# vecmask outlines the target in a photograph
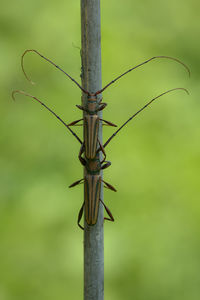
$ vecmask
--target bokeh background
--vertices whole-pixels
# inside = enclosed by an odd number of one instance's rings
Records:
[[[102,73],[104,85],[129,68],[155,55],[167,55],[179,58],[190,67],[192,75],[190,79],[182,66],[172,61],[158,60],[132,72],[104,92],[104,101],[110,105],[104,110],[104,118],[120,125],[149,100],[167,89],[182,87],[189,88],[190,96],[179,90],[161,98],[129,124],[110,144],[106,149],[113,166],[104,172],[105,180],[117,187],[118,193],[105,190],[105,201],[114,215],[116,223],[105,223],[105,299],[114,300],[126,299],[145,300],[197,300],[200,296],[200,184],[199,176],[200,160],[199,118],[200,110],[199,95],[200,91],[199,82],[200,25],[199,16],[200,4],[198,0],[154,1],[111,0],[101,2],[102,26]],[[27,55],[25,62],[26,70],[37,84],[32,87],[21,72],[20,58],[25,49],[36,49],[57,63],[80,82],[81,63],[80,56],[80,1],[19,0],[10,2],[1,0],[0,23],[1,42],[0,53],[1,74],[0,87],[1,98],[0,107],[0,258],[0,300],[46,300],[82,299],[83,287],[83,232],[75,225],[83,196],[82,187],[67,189],[69,184],[82,177],[82,168],[77,158],[80,145],[53,116],[28,98],[18,95],[15,103],[11,99],[11,90],[16,89],[24,90],[40,98],[68,122],[80,118],[80,111],[75,108],[75,104],[80,104],[80,90],[60,72],[34,54]],[[104,140],[112,134],[113,128],[104,127]],[[77,127],[77,133],[82,134],[82,129]]]

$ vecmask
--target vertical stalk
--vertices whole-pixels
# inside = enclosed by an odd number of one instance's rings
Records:
[[[100,14],[100,0],[81,0],[81,32],[82,48],[81,52],[82,64],[82,87],[90,92],[94,92],[101,89],[101,37]],[[94,226],[88,226],[86,221],[84,225],[84,296],[84,300],[104,300],[104,252],[103,219],[103,207],[100,202],[98,220]],[[85,106],[87,102],[87,95],[83,94],[82,99],[83,106]],[[102,126],[100,126],[99,133],[99,138],[102,142]],[[101,198],[103,201],[103,189],[101,186]],[[102,112],[98,114],[102,117]],[[87,170],[83,171],[87,174]]]

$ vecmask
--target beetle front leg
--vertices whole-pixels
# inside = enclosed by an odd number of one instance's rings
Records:
[[[106,220],[114,222],[114,218],[110,210],[109,209],[104,203],[101,199],[99,199],[100,201],[103,205],[106,211],[110,218],[104,217],[104,220]]]
[[[107,103],[101,103],[99,106],[98,111],[100,111],[104,109],[107,105]]]
[[[84,230],[84,226],[83,228],[80,224],[80,222],[82,218],[84,205],[85,205],[85,202],[84,202],[79,212],[78,217],[77,223],[79,227],[83,230]]]

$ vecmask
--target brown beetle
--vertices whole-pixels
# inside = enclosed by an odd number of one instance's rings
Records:
[[[62,122],[67,129],[74,135],[81,145],[79,156],[80,163],[87,169],[87,174],[84,178],[73,183],[68,187],[73,187],[84,182],[84,186],[85,200],[80,210],[78,217],[78,226],[83,229],[84,229],[80,224],[83,213],[84,205],[85,207],[85,218],[88,225],[92,225],[96,224],[98,217],[99,203],[101,202],[105,208],[109,218],[103,218],[107,220],[114,221],[114,219],[110,211],[100,198],[100,193],[101,183],[104,183],[105,187],[113,191],[117,190],[110,184],[103,180],[100,174],[101,170],[110,166],[111,164],[106,158],[105,148],[121,129],[138,114],[148,106],[155,100],[165,94],[175,90],[183,90],[189,92],[183,88],[175,88],[164,92],[151,100],[133,115],[116,130],[106,142],[102,145],[98,138],[99,125],[101,121],[106,125],[113,126],[117,126],[109,121],[99,118],[98,113],[106,107],[107,103],[102,103],[102,99],[98,100],[97,96],[103,92],[108,87],[123,76],[135,69],[157,58],[165,58],[173,60],[183,65],[187,70],[190,75],[189,68],[179,60],[175,58],[166,56],[155,56],[133,67],[117,77],[100,90],[95,92],[90,92],[81,87],[81,85],[62,69],[50,60],[35,50],[31,49],[32,50],[26,50],[22,56],[21,62],[22,68],[26,78],[31,81],[25,72],[23,63],[24,55],[28,52],[34,52],[61,71],[69,78],[81,89],[83,93],[87,94],[88,100],[86,106],[75,105],[80,109],[84,111],[84,117],[67,124],[54,112],[36,97],[19,90],[13,91],[12,96],[14,98],[15,93],[19,93],[32,98],[38,102],[52,113],[58,120]],[[70,127],[78,125],[79,121],[83,121],[84,129],[84,138],[83,143],[77,135]],[[99,152],[101,151],[104,157],[102,161],[99,160]]]

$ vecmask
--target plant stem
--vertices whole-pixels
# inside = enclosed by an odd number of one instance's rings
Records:
[[[82,87],[90,92],[94,92],[101,89],[101,37],[100,14],[100,0],[81,0],[81,32],[82,48],[81,52],[82,64]],[[98,220],[94,226],[88,226],[86,221],[84,225],[84,296],[84,300],[104,300],[104,243],[103,220],[103,207],[100,202]],[[82,97],[82,103],[85,107],[87,100],[87,95],[83,94]],[[99,136],[99,140],[102,141],[102,127],[100,123]],[[103,200],[103,189],[101,186],[101,200]],[[102,119],[102,112],[98,114]],[[85,176],[88,170],[84,170]]]

